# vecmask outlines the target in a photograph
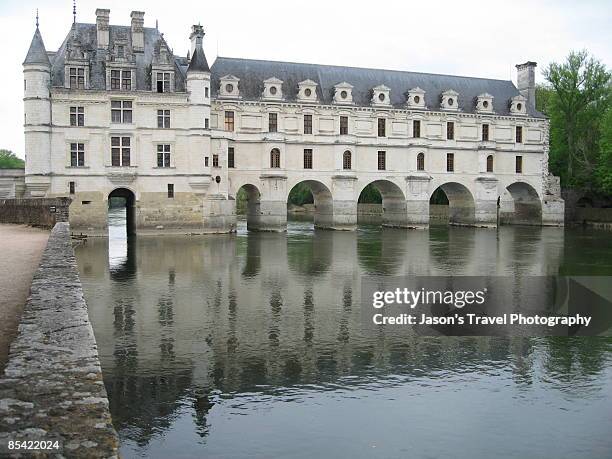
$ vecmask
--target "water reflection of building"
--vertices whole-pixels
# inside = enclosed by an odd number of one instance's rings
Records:
[[[143,442],[157,429],[165,427],[185,400],[191,400],[201,435],[207,432],[206,412],[215,404],[214,389],[225,392],[258,391],[277,391],[289,385],[336,382],[341,376],[360,376],[341,382],[351,386],[393,372],[421,377],[442,370],[478,371],[482,364],[505,366],[512,359],[517,381],[527,385],[532,377],[532,341],[518,338],[422,338],[392,329],[370,331],[362,327],[360,300],[361,275],[443,274],[455,269],[462,274],[513,274],[552,273],[560,263],[562,245],[544,243],[559,236],[554,229],[532,229],[525,235],[510,227],[509,233],[497,238],[489,231],[444,228],[441,233],[392,231],[369,237],[352,233],[324,232],[305,237],[266,233],[244,236],[177,237],[139,237],[131,242],[123,270],[109,269],[108,240],[91,239],[78,250],[80,270],[100,352],[115,420],[121,426],[139,427]],[[542,237],[541,231],[555,232],[554,237]]]

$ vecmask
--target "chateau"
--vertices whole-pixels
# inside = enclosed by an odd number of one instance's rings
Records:
[[[95,25],[75,22],[57,52],[46,51],[38,24],[24,63],[25,196],[34,197],[71,196],[70,219],[74,231],[96,234],[106,233],[109,197],[126,197],[129,229],[137,233],[159,232],[204,233],[235,231],[236,223],[236,195],[242,187],[248,194],[248,229],[278,231],[286,229],[287,197],[294,186],[303,182],[311,188],[315,201],[315,226],[326,229],[355,229],[360,192],[371,183],[383,194],[383,225],[412,228],[428,227],[430,197],[439,187],[448,195],[450,224],[494,227],[499,223],[562,225],[564,208],[557,179],[548,173],[548,120],[535,109],[535,62],[518,65],[518,89],[511,81],[409,72],[219,57],[210,68],[203,50],[204,27],[194,24],[190,33],[191,48],[186,57],[177,56],[157,28],[144,27],[144,12],[132,11],[130,26],[110,25],[110,10],[97,9]]]

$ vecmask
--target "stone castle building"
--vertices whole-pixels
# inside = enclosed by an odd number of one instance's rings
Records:
[[[32,197],[71,196],[70,218],[73,229],[92,234],[105,234],[109,198],[116,196],[127,198],[129,228],[139,233],[162,231],[194,233],[231,232],[236,226],[236,195],[242,187],[248,194],[247,218],[249,230],[283,230],[286,226],[287,196],[294,186],[303,182],[311,188],[315,202],[315,225],[328,229],[355,229],[360,192],[371,183],[382,193],[384,225],[412,228],[428,226],[430,196],[440,187],[449,199],[449,221],[454,224],[496,226],[498,222],[555,225],[563,224],[563,208],[558,179],[548,173],[548,120],[535,109],[535,62],[518,65],[518,89],[511,81],[396,71],[219,57],[210,68],[201,45],[205,34],[201,25],[192,26],[190,51],[186,57],[177,56],[157,28],[144,27],[144,12],[131,12],[131,26],[110,25],[110,10],[97,9],[95,24],[74,23],[57,52],[46,51],[38,24],[24,63],[24,125],[26,153],[25,194]]]

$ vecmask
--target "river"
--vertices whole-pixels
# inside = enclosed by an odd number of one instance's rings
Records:
[[[243,221],[236,235],[125,237],[121,210],[112,209],[109,238],[92,238],[76,248],[79,270],[99,350],[114,423],[120,436],[122,457],[306,458],[319,457],[379,458],[612,458],[612,338],[430,337],[363,332],[360,321],[360,282],[363,275],[500,275],[523,276],[562,274],[612,276],[612,239],[609,232],[578,228],[503,227],[497,230],[439,226],[426,231],[396,230],[364,225],[355,232],[314,231],[310,221],[290,221],[287,234],[249,233]]]

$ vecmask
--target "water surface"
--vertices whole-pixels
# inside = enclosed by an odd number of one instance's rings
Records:
[[[421,337],[383,331],[372,334],[361,327],[359,290],[362,275],[540,275],[545,274],[612,275],[612,239],[609,232],[579,229],[503,227],[498,230],[434,227],[425,232],[362,227],[356,232],[314,231],[310,222],[290,222],[288,234],[247,233],[244,223],[237,234],[199,237],[162,236],[140,237],[127,241],[120,226],[112,226],[109,239],[91,239],[76,249],[80,272],[99,349],[113,419],[120,436],[122,457],[309,458],[315,457],[454,458],[612,458],[612,340],[599,338],[484,338]],[[113,213],[111,223],[120,223],[121,215]]]

